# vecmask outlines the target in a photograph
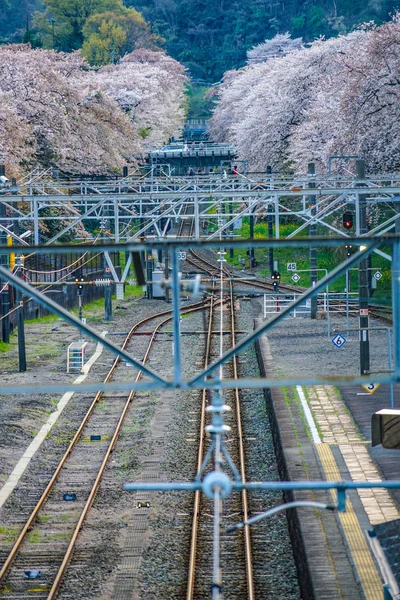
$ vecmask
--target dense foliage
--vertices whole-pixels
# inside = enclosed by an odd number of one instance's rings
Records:
[[[23,0],[17,8],[15,0],[0,0],[0,40],[6,41],[29,42],[35,47],[43,47],[65,52],[81,49],[83,54],[91,64],[100,65],[115,62],[124,55],[138,48],[155,48],[163,41],[151,33],[150,28],[140,13],[133,8],[126,7],[121,0]]]
[[[250,65],[238,71],[228,71],[219,90],[220,100],[212,119],[212,130],[215,139],[232,141],[237,145],[241,159],[247,160],[251,169],[264,171],[268,164],[277,170],[292,165],[297,169],[305,169],[308,160],[318,162],[320,170],[326,171],[328,157],[334,155],[357,155],[365,159],[370,171],[390,171],[400,168],[400,149],[398,143],[400,132],[400,21],[396,16],[392,21],[379,27],[373,26],[365,27],[346,36],[315,42],[308,48],[292,51],[285,56]]]
[[[399,0],[377,0],[366,2],[359,0],[318,0],[318,3],[293,0],[274,2],[270,0],[66,0],[0,0],[0,40],[16,42],[26,41],[63,51],[70,51],[84,46],[84,54],[92,64],[104,64],[138,48],[160,46],[165,38],[165,47],[169,54],[189,68],[192,77],[212,83],[218,81],[226,70],[243,66],[246,61],[246,52],[267,39],[272,39],[277,33],[284,34],[288,31],[295,37],[301,37],[307,43],[322,35],[328,38],[350,32],[356,25],[373,19],[379,24],[387,20],[400,4]],[[25,32],[27,16],[29,20],[29,29]],[[34,19],[30,18],[36,12]]]
[[[226,70],[239,67],[245,64],[247,50],[279,33],[291,32],[293,37],[302,37],[307,43],[322,35],[329,37],[348,32],[354,25],[373,19],[378,23],[388,19],[391,13],[399,4],[398,0],[377,0],[373,2],[361,2],[361,0],[319,0],[318,3],[299,0],[289,0],[277,2],[269,0],[125,0],[127,5],[131,5],[138,9],[152,26],[153,32],[165,38],[167,51],[175,58],[189,68],[193,77],[202,78],[210,82],[217,82]]]
[[[184,120],[183,95],[186,78],[180,65],[162,53],[139,51],[129,54],[120,65],[110,65],[94,72],[78,52],[60,53],[51,50],[33,49],[26,45],[0,46],[0,163],[5,164],[8,176],[17,176],[37,166],[59,168],[68,173],[111,173],[125,165],[135,163],[135,155],[144,151],[148,144],[165,142],[172,135],[178,135]]]

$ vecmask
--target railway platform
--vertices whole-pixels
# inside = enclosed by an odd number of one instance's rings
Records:
[[[382,385],[373,396],[356,386],[338,388],[317,385],[305,388],[275,388],[266,392],[267,407],[273,427],[282,479],[301,480],[340,480],[375,481],[400,478],[400,464],[398,451],[371,448],[371,414],[389,405],[389,391]],[[295,550],[295,557],[300,578],[303,597],[309,599],[379,600],[384,597],[384,579],[370,547],[368,531],[382,524],[399,520],[399,492],[392,494],[383,489],[366,489],[347,493],[346,513],[300,509],[290,512],[288,519]],[[260,368],[263,373],[277,376],[282,375],[282,365],[274,360],[274,343],[265,334],[256,345]],[[311,496],[309,492],[296,493],[286,499],[309,500],[332,503],[336,500],[330,493],[316,491]],[[400,405],[400,397],[395,389],[395,406]]]

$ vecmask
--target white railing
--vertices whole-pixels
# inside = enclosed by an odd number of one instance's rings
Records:
[[[349,314],[358,314],[358,293],[329,293],[329,307],[328,304],[328,293],[318,293],[318,299],[317,310],[323,312],[328,313],[334,311]],[[295,294],[280,293],[276,294],[264,294],[264,319],[270,315],[278,313],[300,297],[301,294]],[[293,317],[299,317],[310,316],[311,305],[311,301],[307,300],[304,304],[294,309],[290,314]]]
[[[358,314],[358,292],[345,293],[329,292],[329,310],[332,311],[341,312],[351,314]],[[327,301],[327,293],[326,292],[318,294],[318,309],[327,312],[328,310]]]
[[[276,294],[264,294],[264,319],[270,315],[278,313],[299,298],[301,294],[285,294],[280,293]],[[294,317],[305,316],[310,316],[310,312],[311,304],[309,299],[302,305],[297,307],[289,314]]]

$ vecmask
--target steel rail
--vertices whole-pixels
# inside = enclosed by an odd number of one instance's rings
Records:
[[[192,523],[192,531],[190,551],[188,580],[186,600],[195,600],[195,573],[201,492],[196,489],[195,493]],[[251,545],[250,528],[245,528],[244,535],[244,548],[246,571],[247,595],[248,600],[255,600]],[[244,451],[243,432],[241,418],[241,407],[239,389],[234,389],[238,438],[240,473],[242,482],[246,482],[245,458]],[[204,455],[204,440],[205,414],[207,390],[203,388],[202,397],[200,431],[197,471],[197,476],[200,472]],[[230,314],[232,347],[236,344],[234,313],[234,300],[232,283],[230,280]],[[205,357],[205,368],[207,367],[211,345],[212,329],[212,305],[211,305]],[[244,520],[248,518],[249,512],[247,491],[243,489],[241,493]],[[213,264],[191,251],[195,259],[207,267],[200,267],[210,273],[209,266],[215,273],[216,268]],[[233,366],[234,379],[238,379],[238,371],[237,358],[235,355],[232,362]],[[222,274],[230,278],[231,274],[227,268],[223,267]]]
[[[187,587],[186,600],[194,600],[195,596],[195,588],[194,590],[196,567],[197,549],[199,522],[201,493],[196,489],[194,497],[191,537]],[[207,395],[207,390],[203,388],[202,395],[198,454],[196,476],[199,476],[204,457],[205,435]],[[207,337],[204,363],[206,368],[209,362],[211,347],[213,315],[214,315],[214,298],[212,295],[210,306],[208,330]]]
[[[0,584],[4,581],[11,566],[29,530],[32,526],[39,512],[44,505],[67,459],[76,445],[84,428],[93,412],[96,405],[101,399],[103,395],[103,391],[98,391],[68,447],[36,505],[21,531],[16,541],[0,571]],[[155,318],[173,313],[169,310],[145,318],[133,326],[126,337],[122,347],[124,349],[135,332],[139,327]],[[103,383],[108,383],[121,359],[118,355],[115,359]],[[205,302],[200,302],[185,308],[187,309],[201,306]]]
[[[76,525],[71,539],[60,567],[55,578],[47,600],[54,600],[57,595],[63,579],[66,570],[71,560],[78,536],[81,530],[96,495],[110,456],[116,444],[127,412],[133,399],[136,395],[136,391],[132,390],[128,397],[101,465],[87,500]],[[156,326],[149,341],[148,346],[143,359],[143,364],[145,364],[149,355],[156,335],[161,328],[173,318],[169,316]],[[209,304],[208,300],[203,302],[203,306],[199,306],[195,308],[183,310],[182,314],[203,310]],[[143,377],[143,371],[139,370],[134,382],[136,383]]]
[[[246,282],[245,278],[237,277],[241,284],[251,287],[259,288],[265,290],[271,291],[273,287],[272,283],[265,281],[258,279],[260,278],[247,280]],[[206,272],[210,275],[214,274],[217,268],[217,267],[207,260],[198,255],[192,248],[189,252],[196,260],[205,264],[212,268],[212,271],[208,269],[203,267],[195,262],[189,257],[185,260],[194,266],[202,268]],[[302,293],[307,288],[302,288],[284,284],[280,284],[280,290],[286,290],[290,293]],[[225,268],[223,273],[230,278],[232,277],[233,281],[237,278]]]
[[[234,388],[236,413],[238,437],[240,472],[242,483],[246,483],[246,476],[243,432],[241,414],[241,402],[239,388]],[[251,546],[250,527],[244,528],[244,536],[245,556],[247,583],[247,596],[248,600],[254,600],[255,596]],[[231,328],[231,335],[232,347],[236,345],[235,317],[234,312],[234,299],[232,285],[230,281],[230,306]],[[243,489],[241,493],[243,508],[243,520],[246,522],[249,516],[249,511],[247,490]],[[238,379],[238,367],[237,356],[233,355],[233,373],[234,379]]]

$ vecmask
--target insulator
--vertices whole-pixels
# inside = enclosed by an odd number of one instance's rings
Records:
[[[95,281],[95,285],[98,287],[105,287],[110,286],[111,280],[109,279],[96,279]]]

